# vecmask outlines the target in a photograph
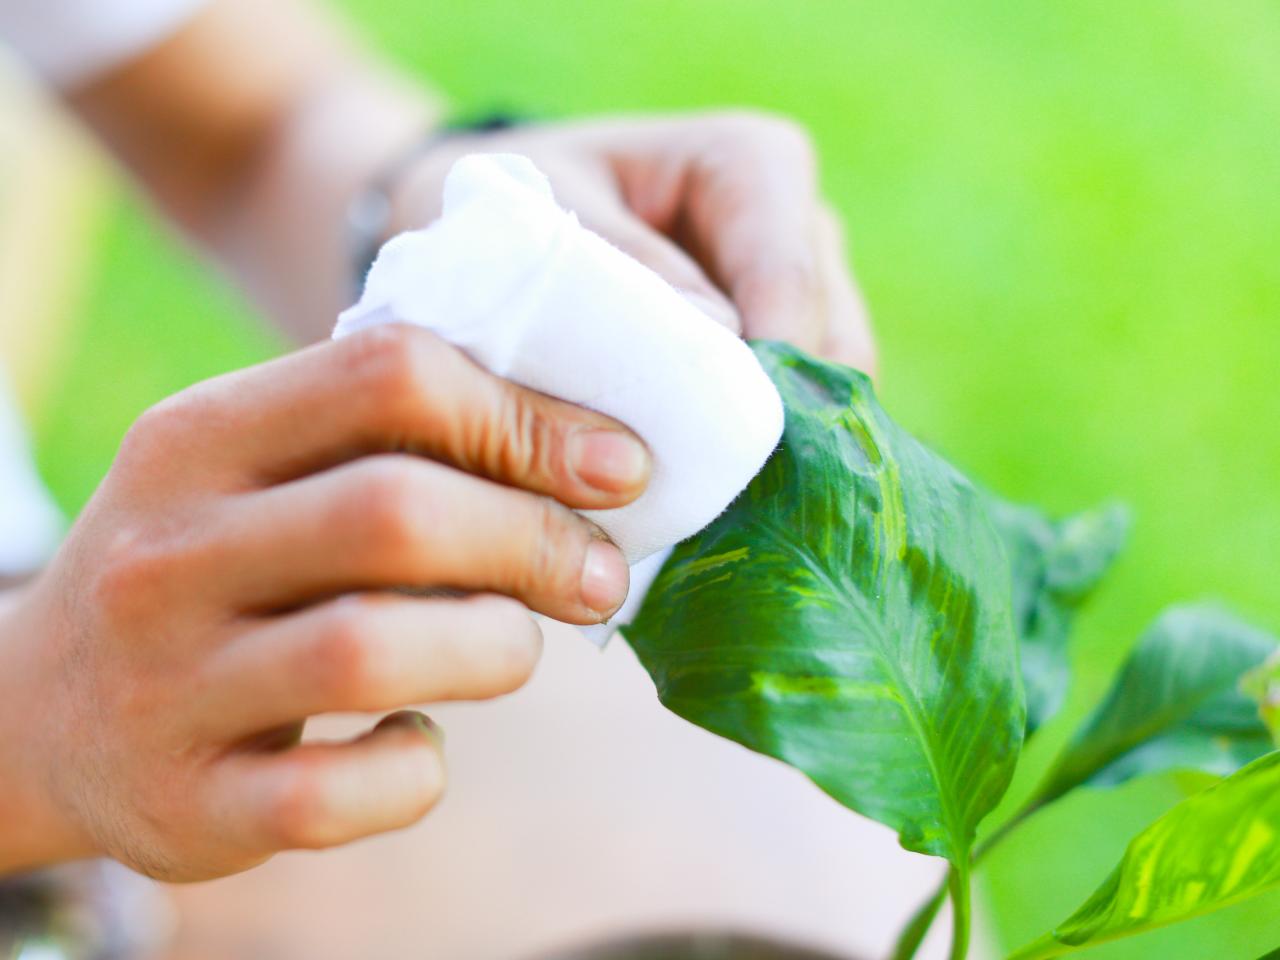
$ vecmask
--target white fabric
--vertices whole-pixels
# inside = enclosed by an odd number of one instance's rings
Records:
[[[626,424],[647,443],[654,461],[648,490],[632,504],[613,510],[583,512],[607,533],[633,565],[696,533],[722,512],[764,464],[780,438],[784,415],[780,397],[748,346],[706,316],[656,274],[583,227],[555,203],[547,179],[525,157],[475,155],[458,160],[445,181],[443,217],[428,228],[398,236],[384,246],[370,272],[361,301],[340,316],[335,338],[381,323],[406,322],[431,329],[496,374],[533,389],[600,411]],[[637,572],[637,582],[657,571],[653,563]]]
[[[62,531],[62,518],[40,483],[32,464],[24,432],[9,398],[6,380],[0,372],[0,577],[14,576],[31,572],[43,565],[55,548]]]
[[[0,41],[11,47],[42,79],[59,87],[73,87],[129,60],[172,34],[209,0],[0,0]]]

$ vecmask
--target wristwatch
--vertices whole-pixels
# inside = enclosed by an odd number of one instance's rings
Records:
[[[473,118],[451,121],[434,129],[392,159],[361,189],[348,206],[346,224],[353,295],[358,298],[363,289],[365,279],[392,225],[394,210],[394,194],[403,176],[423,156],[442,143],[459,136],[488,133],[509,129],[521,123],[511,113],[493,112]]]

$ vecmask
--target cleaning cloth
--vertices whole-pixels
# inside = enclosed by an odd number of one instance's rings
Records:
[[[398,235],[383,247],[369,272],[361,299],[338,318],[335,338],[382,323],[402,322],[430,329],[493,373],[534,390],[601,412],[627,425],[647,444],[653,461],[649,488],[634,502],[618,509],[582,511],[619,546],[633,570],[632,597],[611,623],[624,623],[660,564],[662,553],[707,525],[726,508],[764,464],[782,434],[783,410],[779,395],[746,343],[703,313],[655,273],[586,228],[556,204],[548,181],[527,158],[514,155],[470,155],[457,161],[445,180],[442,217],[426,228]],[[599,642],[613,631],[590,628],[587,633]]]

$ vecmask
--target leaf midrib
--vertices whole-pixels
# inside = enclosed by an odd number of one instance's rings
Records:
[[[958,813],[951,800],[937,762],[937,733],[927,721],[927,714],[916,692],[887,648],[887,639],[879,630],[871,629],[873,653],[907,695],[901,702],[913,729],[924,745],[924,753],[947,828],[953,862],[968,862],[961,832],[957,829]],[[747,527],[757,526],[783,548],[799,554],[807,561],[806,567],[817,574],[846,611],[874,628],[876,624],[850,602],[849,595],[857,593],[848,582],[837,583],[832,580],[805,543],[796,541],[767,515],[759,514],[749,520]]]

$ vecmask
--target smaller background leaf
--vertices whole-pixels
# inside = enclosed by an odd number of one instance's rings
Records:
[[[1106,697],[1081,727],[1051,771],[1034,804],[1040,807],[1079,785],[1114,786],[1139,775],[1181,769],[1226,776],[1274,748],[1254,702],[1240,691],[1241,677],[1277,651],[1276,638],[1213,606],[1182,606],[1166,611],[1139,640]]]
[[[1280,753],[1273,752],[1179,805],[1139,834],[1130,844],[1120,864],[1085,904],[1050,934],[1016,952],[1010,960],[1042,960],[1208,913],[1280,885]]]
[[[1019,636],[1021,664],[1027,707],[1027,736],[1033,734],[1061,708],[1071,680],[1067,641],[1075,615],[1100,582],[1126,542],[1131,524],[1129,511],[1121,505],[1106,505],[1056,522],[1034,508],[1013,504],[989,494],[985,503],[1010,563],[1015,628]]]
[[[1280,747],[1280,653],[1271,656],[1268,661],[1246,675],[1242,682],[1242,690],[1256,701],[1261,719],[1270,731],[1274,742]]]

